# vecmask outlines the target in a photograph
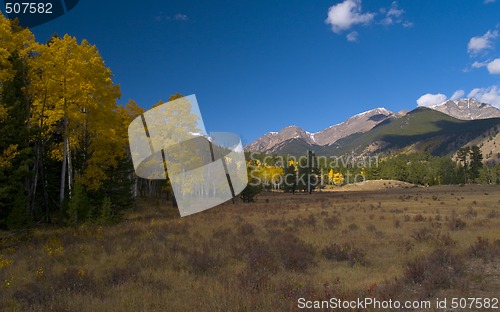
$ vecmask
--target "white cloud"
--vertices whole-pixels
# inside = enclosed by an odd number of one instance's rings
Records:
[[[175,15],[174,20],[179,21],[186,21],[188,20],[188,16],[184,14],[179,13]]]
[[[450,100],[457,100],[461,98],[462,98],[465,93],[465,91],[463,90],[458,90],[453,93],[453,94],[450,98]]]
[[[353,42],[357,42],[358,38],[358,32],[354,31],[351,32],[346,36],[348,41]]]
[[[484,50],[491,49],[493,46],[493,40],[499,36],[499,34],[497,30],[492,31],[488,30],[483,36],[472,37],[470,40],[468,44],[468,53],[471,55],[476,55],[480,52]]]
[[[476,68],[474,69],[485,67],[488,65],[488,62],[480,62],[476,61],[472,64],[472,68]]]
[[[414,26],[414,23],[409,21],[404,21],[403,23],[403,27],[408,28],[410,28]]]
[[[423,106],[428,107],[443,103],[447,100],[447,99],[446,95],[442,94],[432,94],[428,93],[426,94],[421,96],[417,101],[418,106]]]
[[[365,24],[365,25],[373,23],[388,26],[399,24],[406,28],[414,26],[412,22],[405,19],[404,18],[405,11],[399,7],[397,1],[393,1],[390,8],[380,8],[377,13],[367,12],[363,12],[361,6],[362,0],[343,0],[342,2],[332,5],[329,9],[325,23],[331,25],[332,31],[339,34],[350,29],[359,24]],[[358,41],[358,32],[352,31],[346,36],[347,40],[353,42]],[[375,19],[378,13],[379,18]]]
[[[482,3],[486,4],[493,3],[497,0],[484,0],[485,1]]]
[[[325,21],[327,24],[331,25],[333,32],[339,33],[350,28],[354,25],[359,24],[368,24],[372,22],[375,14],[373,13],[362,13],[361,6],[361,0],[345,0],[342,2],[337,4],[330,7],[328,11],[328,15]]]
[[[164,22],[177,21],[184,22],[189,20],[188,16],[184,14],[180,13],[178,13],[172,17],[172,16],[167,15],[162,12],[161,12],[156,16],[153,18],[158,22]]]
[[[481,102],[485,103],[490,104],[498,108],[500,108],[500,89],[496,86],[489,86],[491,87],[483,88],[476,88],[471,91],[468,95],[469,98],[473,97],[474,98]]]
[[[391,5],[391,7],[387,13],[387,16],[392,17],[390,16],[399,17],[403,15],[405,11],[401,9],[398,8],[398,5],[396,1],[393,1]]]
[[[393,1],[390,8],[388,10],[384,9],[379,10],[381,13],[385,14],[385,18],[382,19],[380,23],[387,26],[395,24],[401,24],[406,28],[413,26],[413,23],[409,21],[405,20],[403,20],[403,16],[405,12],[404,10],[399,8],[397,1]]]
[[[487,66],[488,72],[491,74],[500,74],[500,58],[498,58],[494,60],[493,61],[488,63]]]
[[[489,104],[496,107],[500,109],[500,87],[494,85],[489,87],[483,88],[476,88],[468,93],[467,98],[474,98],[480,102]],[[449,99],[445,95],[440,93],[434,94],[427,93],[427,94],[421,96],[417,101],[418,106],[430,107],[441,104],[447,101]],[[456,100],[461,99],[465,95],[465,91],[460,89],[455,91],[449,100]]]

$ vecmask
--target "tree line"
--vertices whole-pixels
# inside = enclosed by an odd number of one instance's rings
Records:
[[[148,181],[135,178],[128,145],[127,130],[131,121],[145,111],[131,99],[124,107],[116,103],[121,95],[120,86],[114,83],[112,73],[105,63],[96,47],[85,40],[78,42],[76,38],[66,35],[62,37],[55,35],[46,43],[38,43],[29,29],[18,27],[17,22],[0,15],[0,228],[18,228],[44,222],[53,222],[73,224],[84,222],[109,222],[119,215],[120,211],[132,205],[136,196],[169,197],[168,184],[164,181]]]
[[[474,183],[491,184],[500,184],[500,165],[483,165],[483,156],[479,147],[475,145],[459,149],[455,157],[443,156],[434,156],[426,152],[399,153],[378,157],[373,157],[368,161],[362,157],[348,159],[351,157],[330,157],[325,161],[321,161],[322,157],[316,157],[313,153],[301,157],[286,156],[257,154],[247,156],[253,160],[248,162],[249,174],[249,180],[255,184],[260,184],[260,189],[280,189],[286,192],[292,192],[300,190],[337,186],[370,180],[396,180],[421,185],[441,185]],[[300,177],[310,177],[305,179]]]
[[[441,156],[433,156],[425,152],[404,153],[390,156],[382,160],[378,166],[367,169],[367,179],[393,179],[421,185],[469,184],[470,183],[493,184],[500,184],[500,165],[483,165],[483,156],[479,147],[475,145],[461,148],[457,152],[455,157]]]

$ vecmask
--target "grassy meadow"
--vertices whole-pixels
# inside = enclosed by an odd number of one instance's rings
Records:
[[[424,187],[399,186],[395,181],[376,181],[371,187],[300,194],[265,192],[258,195],[254,203],[231,202],[192,216],[180,218],[177,211],[167,203],[140,202],[134,210],[128,211],[121,223],[110,226],[83,225],[75,228],[43,227],[27,232],[0,234],[0,310],[11,311],[296,311],[298,297],[310,300],[327,300],[332,297],[347,299],[368,297],[397,300],[462,297],[500,297],[500,187],[479,185]]]

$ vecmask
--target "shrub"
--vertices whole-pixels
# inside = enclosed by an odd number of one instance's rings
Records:
[[[500,240],[495,240],[495,242],[490,244],[489,240],[485,238],[479,237],[475,243],[469,247],[468,251],[468,255],[486,260],[492,260],[499,256],[500,256]]]
[[[72,293],[80,293],[89,292],[96,293],[96,284],[92,275],[88,272],[83,269],[79,269],[71,267],[61,274],[54,279],[54,284],[57,291],[58,292],[66,291]]]
[[[366,226],[367,231],[372,232],[376,232],[377,229],[375,225],[371,223]]]
[[[354,231],[358,229],[358,225],[354,223],[352,223],[348,225],[348,229],[352,231]]]
[[[255,227],[252,224],[248,223],[244,223],[244,224],[240,226],[239,230],[239,234],[243,236],[253,235],[255,231]]]
[[[260,185],[251,185],[251,183],[250,182],[240,194],[240,197],[244,203],[248,203],[253,202],[255,201],[254,197],[262,191],[262,186]]]
[[[253,271],[247,268],[246,267],[243,271],[238,274],[238,278],[242,287],[242,288],[254,291],[260,291],[266,288],[268,282],[270,278],[269,274],[265,272],[261,271]]]
[[[285,302],[295,302],[299,298],[318,298],[318,292],[315,288],[313,283],[309,281],[304,284],[300,283],[295,283],[292,281],[285,281],[278,286],[278,291],[281,296],[285,298]],[[283,311],[293,310],[287,306],[286,308],[280,309]]]
[[[269,244],[259,242],[249,251],[247,263],[247,268],[251,270],[256,272],[261,271],[269,273],[275,273],[279,270],[280,264],[279,260]]]
[[[316,265],[316,262],[314,261],[315,251],[313,246],[307,243],[290,233],[281,233],[271,238],[272,245],[279,254],[283,267],[287,270],[298,272],[305,272],[310,267]]]
[[[204,246],[202,251],[196,250],[191,251],[187,253],[186,258],[187,263],[190,267],[193,273],[199,274],[203,274],[208,272],[217,270],[221,266],[222,262],[219,256],[212,256],[208,247]]]
[[[13,295],[16,300],[26,307],[31,307],[37,305],[47,304],[50,299],[52,295],[52,290],[48,287],[43,286],[40,283],[32,282],[28,284],[15,291]]]
[[[430,255],[419,257],[406,263],[403,268],[404,277],[406,282],[409,283],[421,285],[425,297],[433,296],[437,290],[450,288],[457,282],[459,277],[463,274],[465,267],[460,257],[451,253],[448,249],[440,248],[436,248]]]
[[[469,218],[473,218],[477,216],[477,212],[473,207],[469,206],[465,214],[466,217]]]
[[[401,226],[401,221],[399,219],[395,219],[393,222],[395,228],[400,228]]]
[[[457,217],[457,214],[455,210],[453,210],[452,213],[451,218],[448,222],[448,226],[450,230],[459,230],[463,229],[466,225],[466,224],[464,221]]]
[[[315,216],[312,214],[311,214],[304,220],[305,224],[310,225],[308,226],[315,227],[316,225],[316,221],[317,221]]]
[[[419,214],[414,216],[414,221],[417,222],[421,222],[425,221],[425,216],[424,218],[422,214]]]
[[[129,281],[135,281],[139,275],[139,267],[133,266],[129,266],[125,267],[116,267],[111,269],[105,276],[104,280],[108,285],[113,286],[117,286],[125,283]]]
[[[438,237],[438,243],[443,246],[453,246],[457,244],[457,241],[451,238],[450,234],[448,233],[446,234],[444,234]]]
[[[448,226],[450,230],[459,230],[463,229],[466,225],[466,223],[462,220],[459,218],[455,218],[457,219],[452,219],[448,222]]]
[[[89,216],[90,205],[85,188],[78,182],[74,184],[73,193],[69,201],[68,208],[68,221],[67,219],[68,224],[75,226],[81,222]]]
[[[322,256],[328,260],[341,261],[348,261],[351,266],[353,266],[357,263],[362,265],[366,265],[366,260],[364,251],[356,247],[352,244],[347,242],[341,245],[334,243],[324,247],[321,252]]]
[[[253,245],[248,252],[248,257],[245,268],[238,276],[240,282],[243,287],[247,289],[258,291],[265,288],[272,274],[274,274],[280,269],[280,262],[277,256],[273,251],[271,246],[269,244],[259,241],[255,241]]]
[[[430,229],[424,227],[417,230],[414,230],[412,235],[411,236],[415,241],[420,242],[425,242],[431,239],[432,237],[432,233]]]
[[[230,238],[232,236],[232,232],[231,228],[227,227],[223,227],[213,230],[212,235],[212,237],[216,239],[223,240]]]
[[[113,223],[114,219],[114,215],[113,213],[111,201],[109,197],[105,197],[103,201],[103,202],[99,216],[98,223],[101,224],[109,224]]]
[[[500,217],[500,213],[493,209],[487,214],[487,218],[493,219],[494,218],[498,218]]]
[[[21,192],[19,192],[15,195],[13,204],[12,209],[6,220],[7,227],[10,229],[17,229],[26,228],[30,227],[33,223],[28,212],[26,208],[26,200],[24,194]]]

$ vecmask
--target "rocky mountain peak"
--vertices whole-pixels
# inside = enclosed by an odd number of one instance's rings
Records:
[[[490,104],[482,103],[473,98],[464,98],[466,99],[454,100],[449,100],[443,103],[430,107],[431,108],[451,116],[458,119],[465,120],[471,120],[482,119],[495,118],[500,117],[500,109],[496,108]]]

